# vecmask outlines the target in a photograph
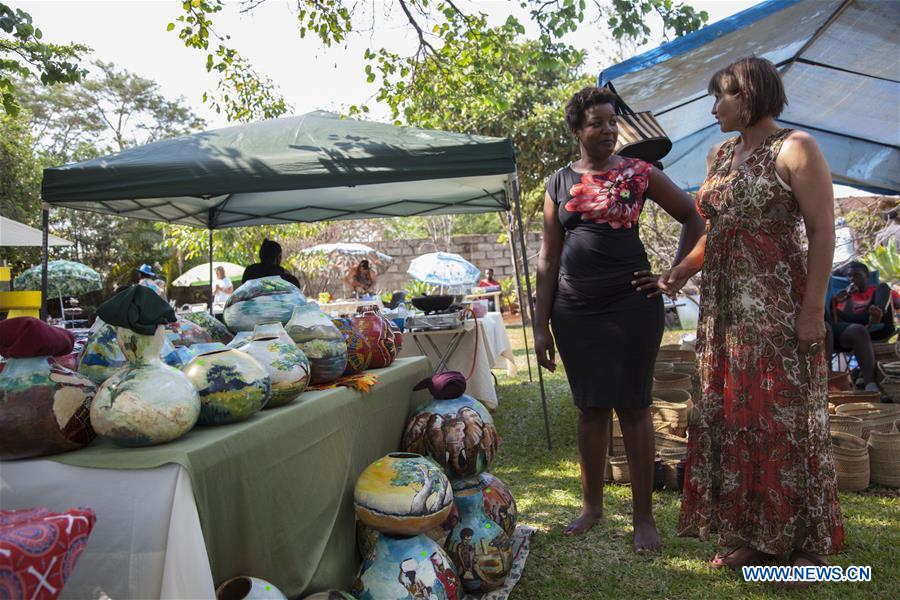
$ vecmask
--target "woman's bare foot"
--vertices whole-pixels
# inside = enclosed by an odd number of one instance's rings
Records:
[[[583,508],[581,514],[566,527],[563,533],[568,536],[580,535],[590,530],[596,523],[602,519],[602,508],[598,511]]]
[[[711,565],[715,567],[726,567],[734,569],[739,569],[744,566],[761,565],[769,563],[774,558],[770,555],[745,545],[736,547],[732,549],[716,555],[711,561]]]
[[[641,554],[657,552],[661,549],[661,540],[654,520],[651,516],[649,519],[635,519],[633,523],[634,533],[634,548],[636,553]]]

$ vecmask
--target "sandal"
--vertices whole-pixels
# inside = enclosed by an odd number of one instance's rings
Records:
[[[804,560],[808,562],[813,566],[823,567],[828,565],[827,559],[823,556],[802,550],[796,550],[790,554],[789,563],[792,566],[804,566],[797,564],[798,560]],[[811,581],[783,581],[778,583],[779,587],[786,589],[799,589],[809,587],[818,582]]]
[[[745,545],[730,549],[724,553],[717,553],[710,563],[713,567],[720,568],[726,567],[738,570],[745,566],[751,566],[765,564],[771,561],[773,556]],[[750,550],[741,558],[734,556],[739,550]]]

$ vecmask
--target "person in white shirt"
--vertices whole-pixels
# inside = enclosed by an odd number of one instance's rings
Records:
[[[216,279],[213,283],[214,302],[213,300],[214,307],[224,307],[224,305],[234,290],[233,284],[230,279],[226,277],[224,267],[220,266],[215,267]]]

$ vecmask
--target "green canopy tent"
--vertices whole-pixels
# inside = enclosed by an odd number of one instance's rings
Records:
[[[517,253],[521,253],[524,270],[528,272],[513,145],[509,139],[442,132],[348,119],[332,113],[318,111],[299,116],[264,121],[168,139],[96,159],[43,170],[42,201],[47,205],[201,227],[210,230],[209,259],[212,264],[212,231],[219,228],[299,222],[508,211],[513,245],[520,299],[522,295]],[[550,437],[543,380],[538,367],[548,448]],[[524,278],[530,305],[532,291],[528,277]],[[44,208],[43,225],[47,231],[48,208]],[[48,258],[45,240],[44,261]]]

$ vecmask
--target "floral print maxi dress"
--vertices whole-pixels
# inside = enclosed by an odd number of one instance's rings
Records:
[[[707,539],[710,533],[718,533],[718,543],[727,547],[746,545],[770,554],[785,554],[795,549],[821,554],[835,554],[843,544],[844,534],[837,494],[827,414],[827,372],[823,354],[800,355],[794,328],[806,285],[806,253],[802,244],[801,217],[795,196],[776,179],[775,158],[790,130],[783,129],[771,135],[746,161],[729,173],[738,137],[728,140],[720,148],[705,183],[698,193],[698,208],[709,223],[701,290],[701,310],[697,341],[698,365],[702,392],[699,421],[691,427],[683,502],[678,526],[679,534]]]

